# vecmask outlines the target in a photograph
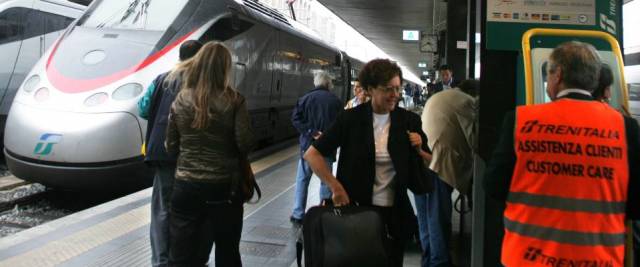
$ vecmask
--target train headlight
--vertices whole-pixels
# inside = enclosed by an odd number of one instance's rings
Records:
[[[101,92],[92,95],[85,100],[84,103],[86,106],[91,107],[97,106],[104,103],[108,98],[108,94],[103,92]]]
[[[115,100],[126,100],[134,98],[140,94],[143,90],[143,88],[141,84],[137,83],[129,83],[124,85],[123,85],[118,88],[113,92],[112,97]]]
[[[27,79],[23,85],[23,90],[26,92],[32,92],[40,82],[40,78],[39,75],[33,75]]]
[[[43,88],[38,89],[35,94],[34,97],[36,100],[36,101],[41,102],[45,101],[49,99],[49,89],[45,87],[41,87]]]

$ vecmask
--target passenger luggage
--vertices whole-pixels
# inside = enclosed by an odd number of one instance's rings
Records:
[[[362,266],[373,267],[390,265],[390,260],[387,254],[389,243],[387,228],[379,211],[374,207],[355,206],[351,205],[342,207],[324,206],[313,207],[307,211],[303,221],[303,238],[305,267],[343,267]]]

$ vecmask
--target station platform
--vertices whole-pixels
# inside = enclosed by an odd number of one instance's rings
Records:
[[[18,233],[14,235],[0,239],[0,266],[150,266],[150,258],[149,233],[151,188],[121,198]],[[295,230],[289,220],[295,188],[295,176],[299,152],[297,144],[251,163],[263,193],[262,199],[256,204],[245,204],[244,222],[240,248],[243,266],[296,266],[295,255]],[[420,253],[417,247],[407,249],[404,266],[420,266]],[[308,207],[318,202],[319,179],[313,176],[309,190]],[[212,250],[211,264],[215,256]]]

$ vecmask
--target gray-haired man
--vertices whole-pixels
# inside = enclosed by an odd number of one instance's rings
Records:
[[[300,98],[295,107],[292,114],[292,122],[294,126],[300,134],[299,138],[301,151],[296,178],[296,188],[293,212],[290,218],[291,222],[295,224],[300,224],[305,213],[308,187],[312,173],[310,166],[302,157],[313,141],[321,136],[323,132],[329,128],[335,120],[339,112],[343,110],[341,101],[337,96],[330,92],[333,86],[330,75],[325,72],[319,72],[315,74],[314,81],[315,88]],[[322,182],[320,190],[320,196],[321,200],[327,199],[331,198],[331,193],[328,187]],[[335,157],[335,152],[334,155],[325,159],[331,170]]]

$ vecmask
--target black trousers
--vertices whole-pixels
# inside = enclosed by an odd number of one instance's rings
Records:
[[[407,241],[406,228],[405,230],[406,224],[402,220],[398,220],[394,215],[392,208],[386,207],[378,207],[382,218],[387,228],[387,233],[389,239],[387,243],[387,250],[389,254],[391,262],[391,266],[396,267],[403,267],[403,262],[405,247]]]
[[[176,180],[174,186],[171,202],[170,223],[170,249],[169,266],[207,266],[212,247],[215,241],[215,266],[222,267],[232,267],[241,266],[239,247],[242,229],[243,217],[243,206],[241,201],[229,201],[229,186],[195,182]]]

